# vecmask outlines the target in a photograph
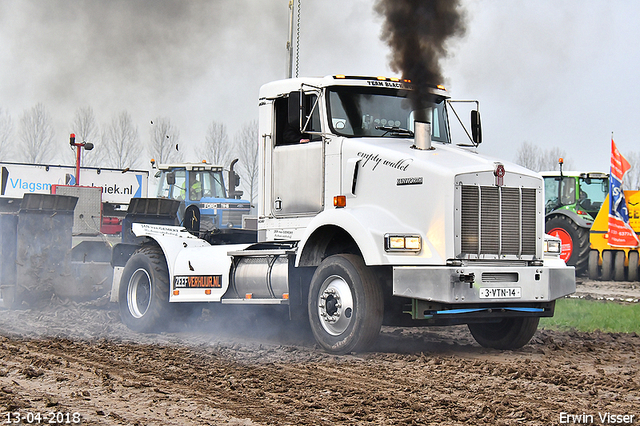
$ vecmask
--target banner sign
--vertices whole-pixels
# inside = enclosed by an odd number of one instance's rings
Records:
[[[610,177],[609,200],[608,241],[610,246],[621,247],[638,247],[640,243],[634,231],[629,224],[629,214],[623,189],[623,181],[625,173],[631,168],[630,164],[617,149],[613,139],[611,141],[611,160]]]

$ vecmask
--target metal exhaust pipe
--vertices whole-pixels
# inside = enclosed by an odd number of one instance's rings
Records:
[[[414,139],[415,137],[414,148],[422,150],[430,150],[434,149],[431,145],[431,123],[419,121],[414,121]]]

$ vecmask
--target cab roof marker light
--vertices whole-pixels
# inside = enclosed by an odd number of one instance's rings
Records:
[[[445,86],[444,86],[440,84],[436,86],[438,89],[446,91],[446,90]]]
[[[344,79],[347,77],[344,75],[335,75],[334,78],[339,79]]]
[[[389,78],[390,81],[396,82],[400,82],[400,79],[398,78]]]
[[[387,78],[383,76],[377,76],[376,78],[379,80],[383,81],[387,80]]]

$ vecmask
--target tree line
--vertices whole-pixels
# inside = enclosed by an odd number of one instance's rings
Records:
[[[555,171],[559,170],[558,162],[559,158],[563,158],[564,162],[563,170],[573,170],[572,160],[567,158],[566,152],[557,147],[545,149],[543,149],[536,145],[527,142],[523,142],[516,152],[514,162],[524,167],[538,172],[543,171]],[[624,157],[628,160],[632,167],[626,174],[624,180],[625,189],[634,190],[640,189],[640,152],[633,151],[623,153]],[[584,172],[595,171],[609,172],[609,170],[579,170]]]
[[[160,164],[184,162],[184,151],[180,149],[180,132],[168,117],[159,117],[151,121],[148,143],[143,144],[137,127],[126,110],[114,115],[110,121],[99,126],[93,110],[89,105],[77,109],[70,127],[70,133],[75,133],[77,142],[85,141],[94,143],[94,149],[83,153],[83,165],[88,166],[123,169],[129,168],[134,169],[144,165],[144,152]],[[39,103],[33,107],[24,111],[16,124],[8,112],[0,107],[0,161],[16,161],[38,164],[44,164],[59,161],[69,164],[75,164],[75,151],[67,144],[68,149],[61,155],[59,151],[60,143],[56,138],[51,117],[43,104]],[[205,139],[202,143],[197,143],[194,150],[199,162],[205,160],[209,163],[227,166],[233,158],[239,158],[238,171],[247,190],[245,194],[250,201],[254,201],[257,196],[258,158],[258,124],[256,120],[245,123],[231,141],[225,124],[212,120],[209,125]]]

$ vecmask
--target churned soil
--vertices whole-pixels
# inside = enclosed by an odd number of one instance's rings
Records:
[[[207,309],[192,324],[176,326],[169,332],[157,334],[133,334],[120,321],[117,308],[103,299],[82,304],[54,299],[37,309],[0,310],[0,423],[15,420],[18,412],[24,424],[73,424],[74,419],[86,425],[308,425],[408,425],[437,424],[506,425],[603,424],[600,418],[640,423],[640,338],[637,334],[587,333],[539,330],[530,343],[518,351],[499,351],[480,348],[464,326],[429,328],[384,328],[371,352],[332,356],[317,348],[304,325],[283,322],[266,311],[213,312]]]

